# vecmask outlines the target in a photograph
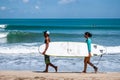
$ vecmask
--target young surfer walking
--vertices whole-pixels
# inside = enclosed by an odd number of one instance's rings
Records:
[[[85,32],[84,36],[86,39],[86,41],[88,49],[88,56],[84,58],[84,68],[83,73],[86,73],[87,65],[88,64],[94,68],[95,72],[96,73],[98,69],[97,67],[93,65],[90,61],[91,55],[91,39],[90,39],[92,36],[92,34],[88,32]]]
[[[45,54],[49,46],[50,39],[49,36],[50,32],[49,31],[45,31],[44,34],[45,40],[45,44],[46,44],[44,52],[42,53],[44,56],[45,60],[46,68],[43,72],[48,72],[48,67],[50,66],[54,68],[57,73],[57,66],[54,66],[50,61],[50,56],[49,56]]]

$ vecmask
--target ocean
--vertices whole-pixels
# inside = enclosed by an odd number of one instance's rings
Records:
[[[0,19],[0,70],[23,70],[38,71],[42,71],[45,69],[45,65],[43,55],[42,55],[38,52],[38,48],[42,43],[43,45],[44,41],[43,32],[47,30],[50,31],[50,35],[51,41],[64,41],[81,42],[85,42],[84,33],[87,32],[91,32],[93,35],[92,39],[92,43],[98,44],[104,46],[107,50],[107,54],[103,55],[101,59],[100,60],[100,56],[96,56],[91,58],[91,62],[96,65],[99,69],[100,72],[120,72],[120,19]],[[51,62],[56,65],[58,66],[58,71],[61,72],[80,72],[83,70],[83,66],[84,58],[56,57],[51,57]],[[87,71],[89,72],[94,71],[89,65]],[[54,72],[54,70],[50,66],[49,71]]]

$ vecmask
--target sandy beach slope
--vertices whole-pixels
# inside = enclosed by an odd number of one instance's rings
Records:
[[[75,73],[66,72],[52,73],[53,72],[48,73],[44,73],[36,71],[0,71],[0,80],[120,80],[120,72],[107,72],[93,73],[77,73],[73,72]]]

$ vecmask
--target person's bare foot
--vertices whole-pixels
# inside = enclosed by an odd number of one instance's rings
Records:
[[[56,65],[55,70],[57,73],[58,68]]]
[[[82,73],[86,73],[86,71],[82,71]]]
[[[49,72],[46,70],[44,71],[42,72]]]
[[[95,73],[97,73],[98,69],[97,67],[94,67]]]

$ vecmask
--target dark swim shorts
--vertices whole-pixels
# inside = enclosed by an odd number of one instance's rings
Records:
[[[49,56],[48,55],[44,55],[46,65],[47,64],[51,63],[50,62]]]

